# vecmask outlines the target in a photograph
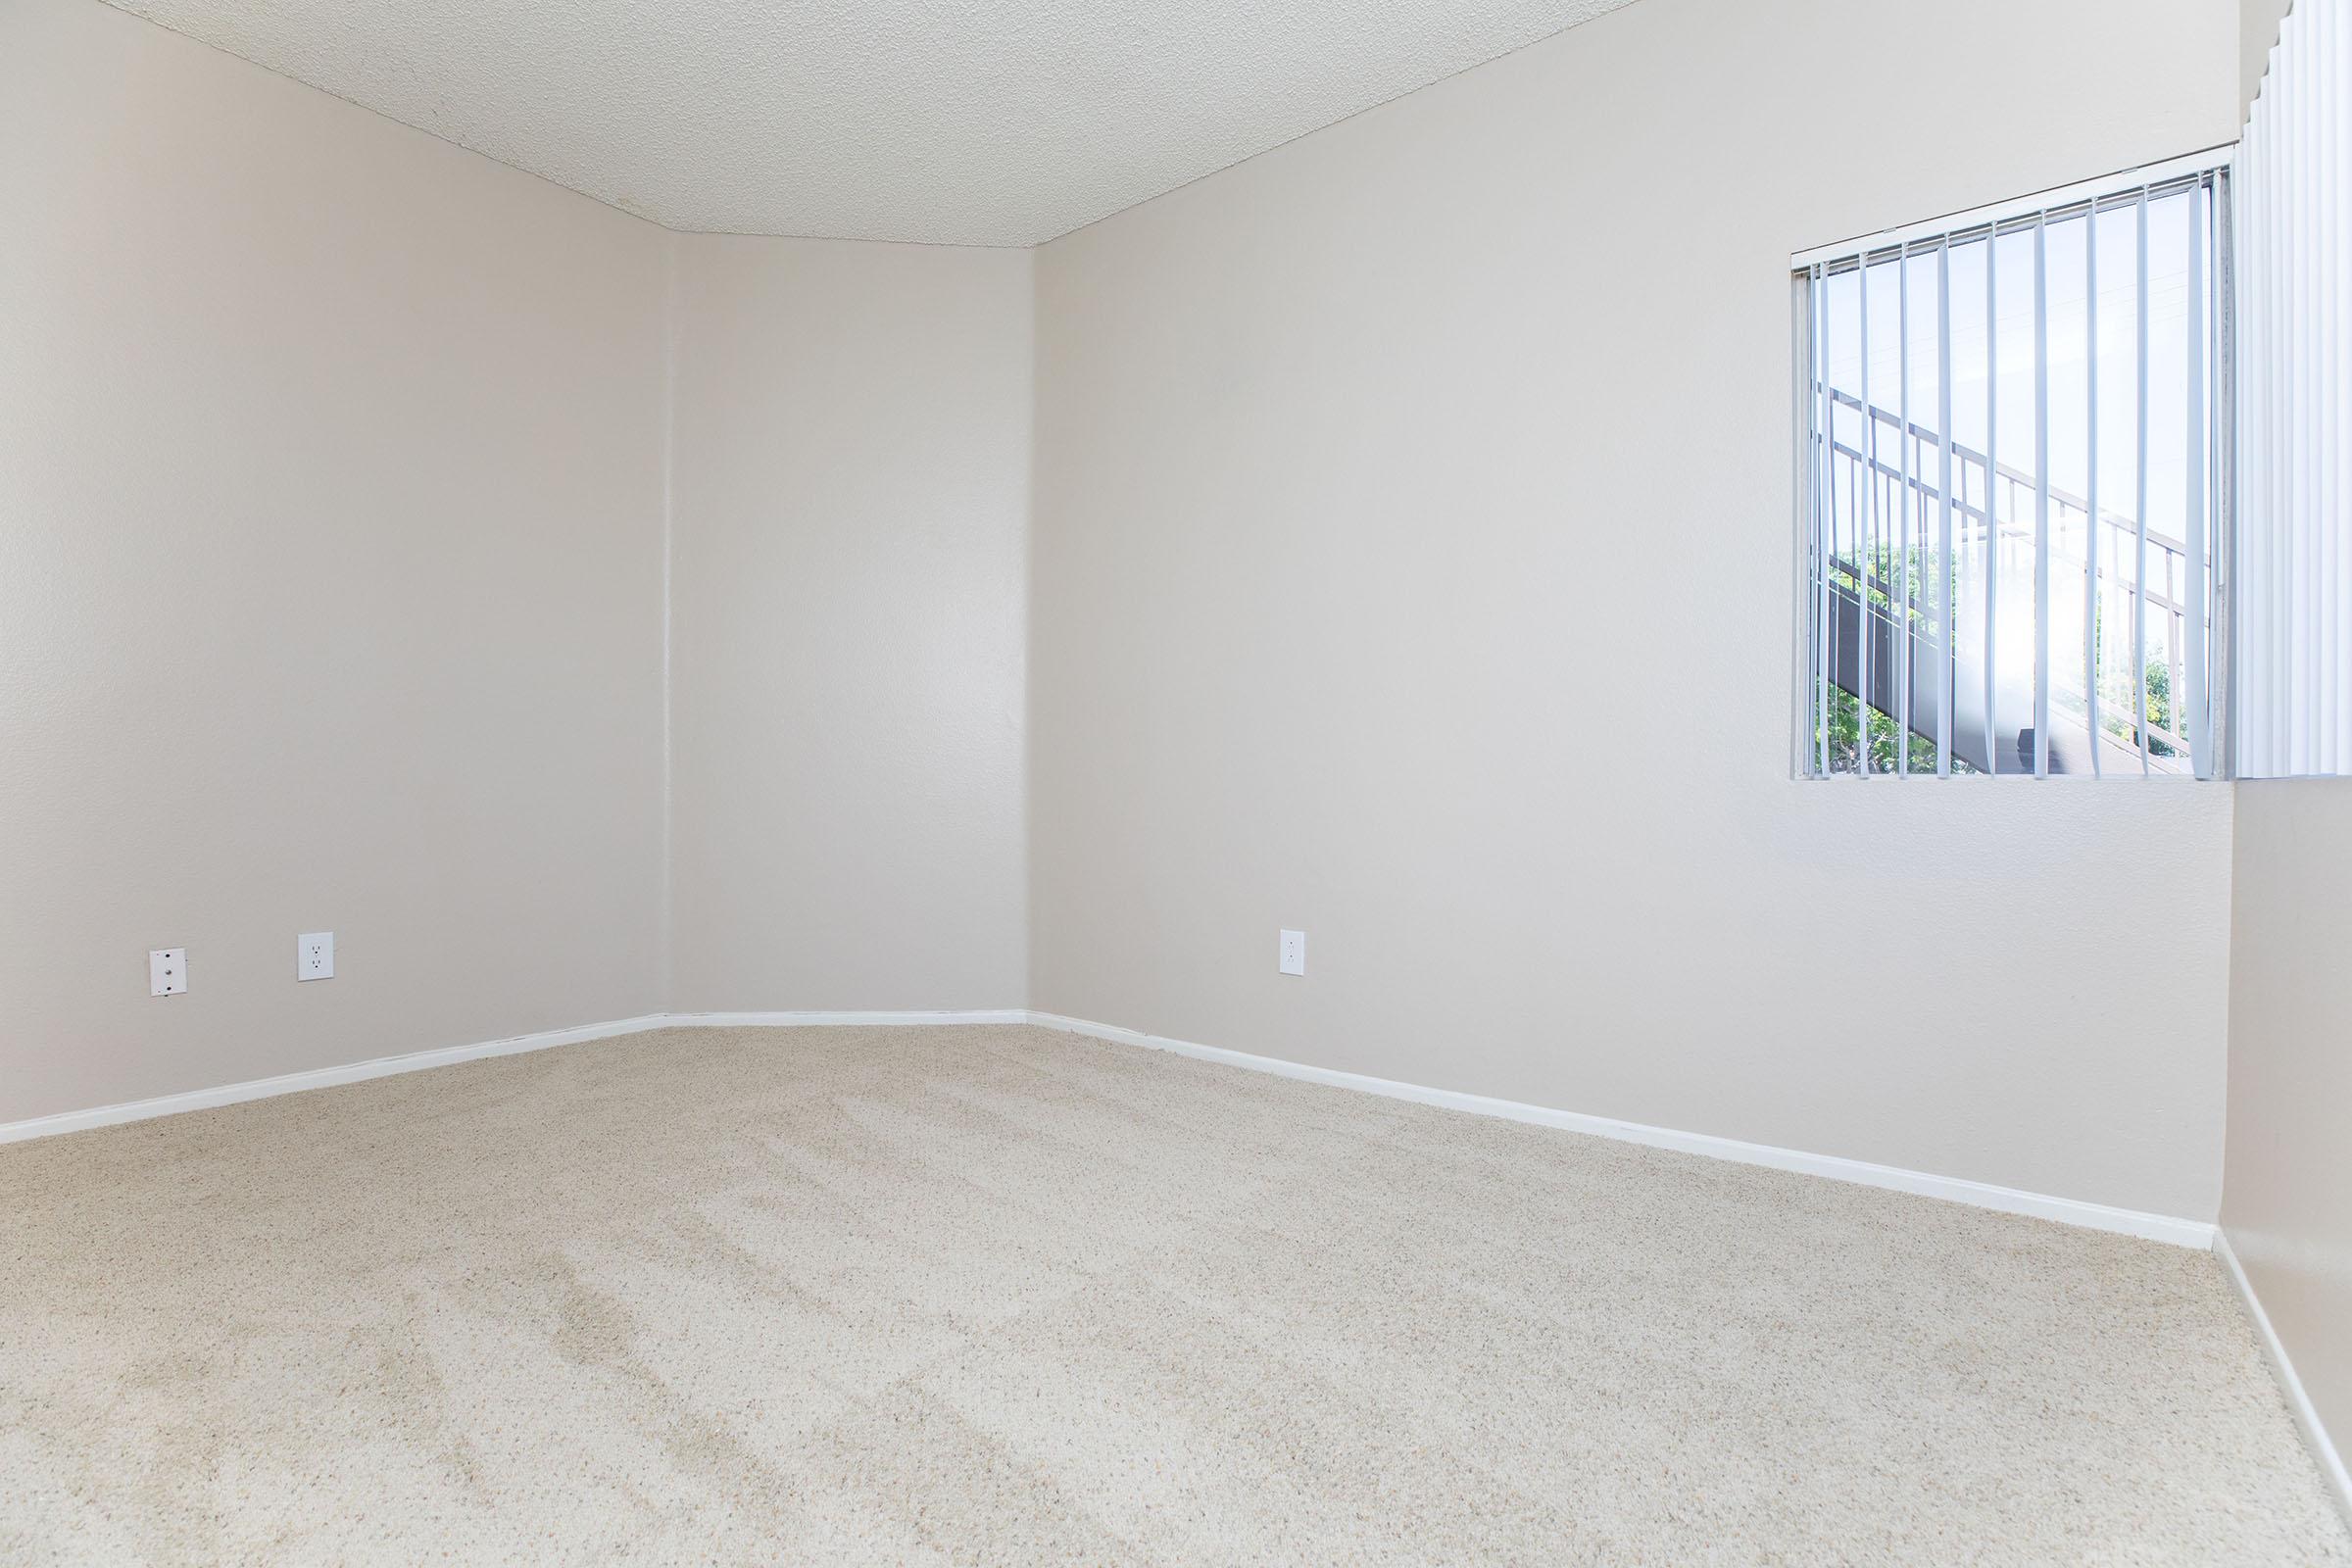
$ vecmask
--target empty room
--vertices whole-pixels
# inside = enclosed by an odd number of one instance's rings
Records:
[[[0,1564],[2352,1565],[2352,0],[0,0]]]

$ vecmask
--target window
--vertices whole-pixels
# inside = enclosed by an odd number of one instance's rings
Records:
[[[2228,174],[2209,157],[1796,258],[1807,373],[1801,386],[1806,590],[1799,770],[1812,775],[2217,775],[2225,680],[2228,475]]]

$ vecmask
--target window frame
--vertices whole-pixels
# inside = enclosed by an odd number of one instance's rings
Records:
[[[1814,315],[1817,277],[1870,268],[1895,258],[1927,255],[2164,197],[2210,186],[2210,274],[2202,278],[2211,351],[2203,362],[2207,415],[2204,484],[2208,626],[2204,680],[2208,737],[2204,766],[2144,772],[2109,769],[2101,776],[2232,779],[2235,769],[2233,610],[2236,587],[2238,390],[2233,358],[2237,286],[2232,268],[2234,143],[2225,145],[1820,246],[1791,255],[1791,466],[1793,492],[1790,771],[1795,779],[1953,776],[1947,771],[1907,769],[1882,773],[1867,767],[1847,771],[1821,766],[1822,630],[1818,597],[1825,577],[1815,559],[1821,457],[1819,412],[1825,396],[1816,362],[1821,324]],[[2038,779],[2065,775],[2047,767],[2048,748],[2036,744],[2042,766],[1973,776]],[[1949,353],[1949,324],[1944,322],[1938,354]],[[1941,757],[1947,770],[1953,753],[1947,742]],[[2037,690],[2046,693],[2050,682],[2037,674]]]

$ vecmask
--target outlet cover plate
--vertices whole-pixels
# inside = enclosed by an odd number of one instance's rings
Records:
[[[306,933],[298,937],[297,978],[300,982],[332,978],[335,973],[333,932]]]
[[[1280,934],[1279,966],[1283,975],[1304,976],[1306,936],[1302,931],[1283,930]]]
[[[187,991],[186,954],[184,949],[150,950],[151,995],[159,997],[177,995]]]

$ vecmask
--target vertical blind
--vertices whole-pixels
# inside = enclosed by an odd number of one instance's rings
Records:
[[[2240,504],[2237,764],[2243,776],[2352,773],[2352,0],[2297,0],[2282,27],[2237,154],[2237,246]]]
[[[2226,680],[2227,449],[2228,173],[2207,157],[1798,258],[1809,371],[1804,387],[1807,600],[1801,768],[1813,774],[2217,774]]]

